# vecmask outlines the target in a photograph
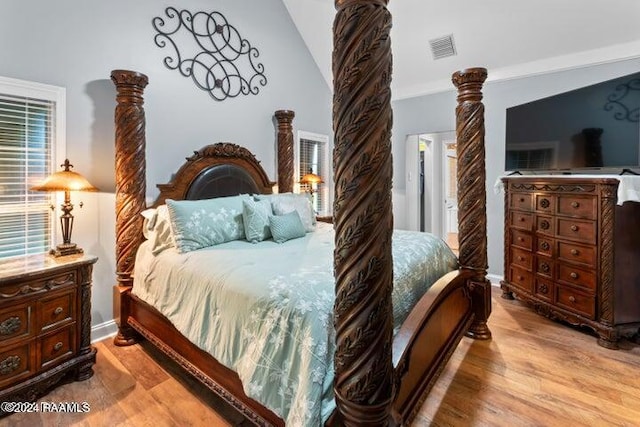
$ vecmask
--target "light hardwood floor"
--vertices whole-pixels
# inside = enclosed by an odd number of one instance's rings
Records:
[[[614,351],[599,347],[591,335],[548,320],[536,314],[519,302],[502,300],[498,289],[494,289],[492,314],[489,324],[493,334],[492,341],[475,341],[464,338],[428,398],[415,422],[414,426],[640,426],[640,346],[627,341],[622,341],[622,349]],[[15,414],[0,420],[0,425],[33,427],[68,426],[244,426],[242,418],[147,344],[118,348],[106,340],[96,344],[99,353],[94,376],[87,381],[69,384],[57,389],[41,400],[49,402],[87,401],[91,406],[91,411],[84,414]]]

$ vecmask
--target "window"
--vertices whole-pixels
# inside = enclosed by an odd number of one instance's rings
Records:
[[[317,215],[322,216],[327,216],[331,214],[331,185],[330,185],[332,173],[329,157],[329,139],[327,135],[316,134],[310,132],[298,131],[297,172],[296,182],[299,182],[301,177],[308,173],[312,173],[321,177],[324,182],[317,184],[300,184],[300,192],[310,192],[312,196],[313,207]]]
[[[50,207],[57,201],[51,193],[33,192],[28,189],[45,178],[64,160],[64,135],[65,89],[57,87],[0,77],[0,259],[47,252],[55,241],[55,216]]]

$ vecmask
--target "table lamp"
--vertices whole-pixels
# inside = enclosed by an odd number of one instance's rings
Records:
[[[53,173],[48,177],[39,185],[31,187],[31,190],[38,191],[46,191],[51,192],[64,191],[64,202],[61,207],[63,213],[60,217],[60,221],[62,230],[63,243],[59,244],[55,249],[51,249],[50,254],[54,256],[63,256],[84,252],[75,243],[71,243],[71,237],[74,218],[71,212],[73,208],[70,198],[70,191],[98,191],[98,189],[88,182],[88,180],[78,173],[70,170],[73,166],[67,158],[62,166],[64,170]],[[56,208],[52,205],[52,210]],[[82,201],[79,206],[82,207]]]
[[[314,192],[313,185],[314,184],[319,184],[324,182],[320,176],[315,174],[310,171],[310,172],[306,174],[300,179],[300,183],[302,184],[306,184],[308,186],[310,195],[311,194],[312,196]]]

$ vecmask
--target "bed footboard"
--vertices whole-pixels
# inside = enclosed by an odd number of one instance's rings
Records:
[[[395,396],[392,408],[392,416],[397,426],[407,425],[412,421],[433,385],[474,318],[471,296],[467,285],[472,273],[458,270],[449,273],[438,280],[421,299],[411,312],[393,341],[393,356]]]

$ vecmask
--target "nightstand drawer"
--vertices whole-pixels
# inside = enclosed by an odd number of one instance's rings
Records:
[[[46,331],[72,321],[75,320],[75,292],[69,292],[64,294],[51,297],[38,301],[38,307],[40,331]]]
[[[29,303],[23,305],[11,307],[0,311],[0,343],[14,339],[20,339],[28,337],[32,335],[31,318],[32,307]]]
[[[555,236],[555,226],[553,217],[543,216],[537,216],[536,219],[535,231],[538,233],[543,234],[550,236]]]
[[[554,249],[555,243],[554,239],[544,236],[538,236],[536,240],[536,252],[541,255],[552,257],[554,254]]]
[[[510,258],[513,264],[517,265],[526,269],[530,271],[533,266],[533,255],[528,251],[512,247],[511,250]]]
[[[12,281],[2,286],[2,293],[7,297],[20,297],[32,295],[33,293],[49,291],[64,287],[75,286],[77,282],[75,270],[30,280],[24,280]]]
[[[591,319],[595,319],[595,296],[585,294],[578,292],[571,288],[562,286],[556,286],[556,292],[557,302],[558,306],[562,307],[571,311],[572,312],[583,315]]]
[[[532,235],[526,233],[521,231],[515,230],[511,230],[511,245],[517,246],[525,249],[532,250]]]
[[[516,266],[510,266],[509,279],[511,283],[528,291],[531,292],[532,288],[532,273],[525,270]]]
[[[0,389],[2,389],[8,384],[30,375],[35,372],[34,365],[34,358],[35,352],[33,348],[34,340],[8,349],[3,350],[0,354]]]
[[[540,212],[544,212],[550,214],[554,214],[555,212],[556,201],[556,197],[552,195],[544,194],[538,194],[535,199],[536,201],[536,210]]]
[[[62,330],[39,339],[40,361],[40,367],[44,369],[65,359],[73,355],[75,348],[75,323],[70,326]]]

